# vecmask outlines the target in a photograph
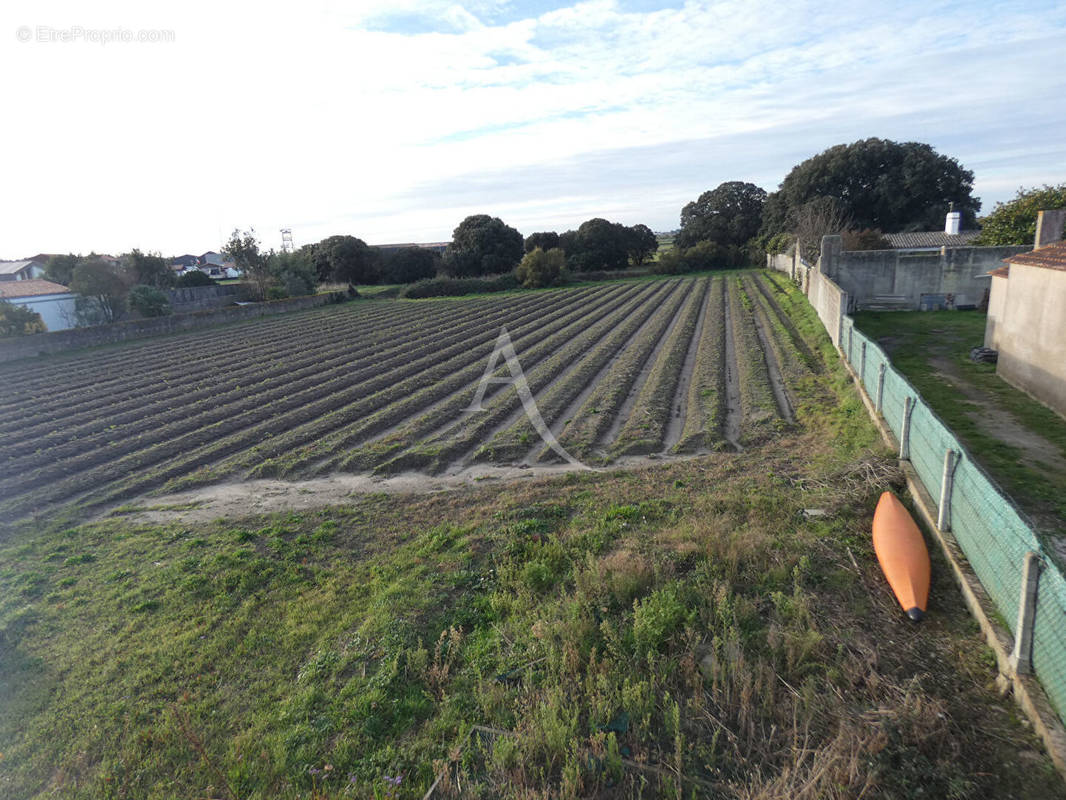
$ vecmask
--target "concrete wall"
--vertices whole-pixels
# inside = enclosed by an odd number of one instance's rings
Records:
[[[850,311],[889,303],[916,311],[922,307],[923,295],[951,296],[949,306],[971,305],[979,307],[985,300],[991,282],[986,273],[1002,265],[1003,258],[1032,249],[1026,246],[945,248],[933,253],[911,253],[894,250],[864,251],[844,251],[836,247],[825,248],[826,241],[840,237],[823,237],[822,271],[850,295]]]
[[[841,321],[848,307],[848,294],[817,269],[810,269],[806,276],[806,292],[809,301],[816,311],[835,346],[840,346],[840,331]]]
[[[9,361],[86,347],[107,344],[146,337],[209,327],[225,323],[313,308],[346,300],[347,294],[337,292],[187,314],[175,314],[170,316],[88,327],[0,340],[0,362]]]
[[[997,374],[1008,382],[1044,403],[1066,418],[1066,313],[1066,271],[1012,264],[1009,279],[994,279],[1006,283],[1005,301],[993,336],[999,355]]]
[[[984,346],[998,350],[998,346],[996,342],[998,326],[1002,321],[1005,312],[1008,289],[1008,280],[1006,276],[992,276],[991,281],[990,297],[987,312]]]
[[[174,313],[185,313],[229,306],[233,304],[238,297],[240,287],[234,283],[220,286],[205,286],[170,289],[165,291]]]

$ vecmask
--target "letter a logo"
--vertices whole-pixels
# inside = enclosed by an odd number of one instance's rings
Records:
[[[586,469],[590,468],[569,454],[556,439],[541,416],[520,364],[506,328],[502,327],[476,393],[467,411],[474,412],[483,410],[482,404],[488,384],[514,384],[527,416],[542,439],[552,451],[574,466]],[[511,377],[494,377],[501,356],[505,360]]]

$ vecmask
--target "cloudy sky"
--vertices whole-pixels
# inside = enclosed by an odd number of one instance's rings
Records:
[[[280,246],[279,228],[292,227],[297,245],[345,232],[374,243],[445,240],[464,215],[495,214],[524,232],[568,229],[593,216],[666,230],[677,227],[680,206],[725,180],[746,180],[773,191],[792,166],[830,146],[871,136],[927,142],[972,170],[985,212],[1023,186],[1066,182],[1066,75],[1061,54],[1066,32],[1066,5],[1059,0],[1021,2],[728,0],[724,2],[436,0],[272,0],[162,3],[5,0],[0,12],[0,64],[4,77],[0,258],[19,258],[39,252],[122,252],[134,247],[171,254],[212,250],[235,227],[256,229],[266,247]]]

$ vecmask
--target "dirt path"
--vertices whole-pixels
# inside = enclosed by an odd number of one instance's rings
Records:
[[[172,494],[138,498],[134,501],[107,509],[96,516],[93,521],[117,517],[150,524],[187,523],[205,523],[221,518],[239,519],[247,516],[277,512],[298,512],[333,505],[342,505],[362,495],[378,493],[397,494],[427,494],[462,490],[494,483],[510,483],[578,471],[576,467],[564,463],[511,466],[476,464],[451,475],[429,475],[417,472],[408,472],[386,477],[369,474],[339,474],[299,481],[289,481],[266,479],[224,483]],[[633,456],[619,459],[607,468],[592,469],[597,472],[614,472],[620,469],[637,469],[664,462],[659,456],[643,457]],[[673,456],[670,461],[690,460],[698,455]]]
[[[770,335],[765,326],[760,310],[756,309],[752,315],[765,362],[770,383],[779,412],[784,419],[791,425],[795,422],[793,407],[782,373],[781,367],[769,340]]]
[[[685,426],[689,391],[699,344],[702,336],[711,298],[711,280],[706,287],[698,320],[688,347],[679,378],[672,407],[672,412],[665,431],[662,452],[670,453],[680,440]]]
[[[723,296],[723,312],[725,336],[725,391],[726,408],[724,417],[723,436],[739,453],[744,449],[740,443],[741,425],[743,414],[736,354],[735,339],[733,334],[732,315],[727,292]]]
[[[608,429],[597,444],[598,449],[606,452],[610,445],[616,441],[625,423],[630,417],[642,390],[651,374],[652,370],[675,327],[680,324],[686,304],[682,302],[678,306],[672,318],[642,366],[628,394]],[[690,291],[698,291],[698,285],[693,282]]]

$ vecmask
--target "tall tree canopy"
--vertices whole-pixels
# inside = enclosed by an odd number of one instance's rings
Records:
[[[701,194],[698,199],[685,205],[681,213],[681,229],[676,239],[677,246],[685,248],[690,247],[701,241],[710,241],[723,245],[743,245],[758,233],[762,224],[763,207],[767,197],[766,191],[753,184],[739,181],[724,182],[714,189]]]
[[[383,281],[387,283],[409,283],[423,279],[431,278],[436,275],[440,257],[435,251],[420,247],[414,246],[400,249],[388,256],[384,259],[381,272]]]
[[[500,218],[482,214],[467,216],[454,231],[452,240],[446,249],[443,258],[443,271],[450,276],[459,277],[508,273],[518,265],[524,254],[524,241],[520,232],[505,224]]]
[[[335,281],[353,284],[371,284],[377,282],[380,259],[380,251],[367,245],[362,239],[348,235],[336,235],[327,238],[318,243],[312,253],[312,261],[319,276],[325,272]]]
[[[962,213],[963,228],[975,227],[980,201],[972,196],[973,173],[963,168],[955,159],[938,154],[930,145],[916,142],[899,143],[874,137],[845,145],[837,145],[795,166],[786,177],[777,191],[768,197],[763,214],[763,235],[788,231],[793,213],[815,197],[830,197],[839,201],[841,210],[858,229],[870,228],[888,232],[942,229],[950,204]]]
[[[174,286],[176,279],[166,260],[158,253],[143,253],[138,249],[134,249],[124,257],[133,273],[137,284],[159,288],[168,288]]]
[[[997,203],[993,211],[981,220],[981,233],[974,243],[983,246],[1032,245],[1035,239],[1037,215],[1039,211],[1066,208],[1066,183],[1055,186],[1046,185],[1041,188],[1019,189],[1016,198],[1006,203]]]
[[[620,270],[628,267],[631,256],[635,263],[640,263],[658,248],[654,235],[645,225],[629,227],[600,218],[593,218],[581,224],[576,231],[568,231],[559,237],[559,246],[566,252],[568,269],[577,272],[596,270]]]
[[[546,251],[559,247],[559,241],[560,237],[558,233],[553,231],[537,232],[531,234],[525,239],[524,248],[526,253],[532,252],[536,248]]]

